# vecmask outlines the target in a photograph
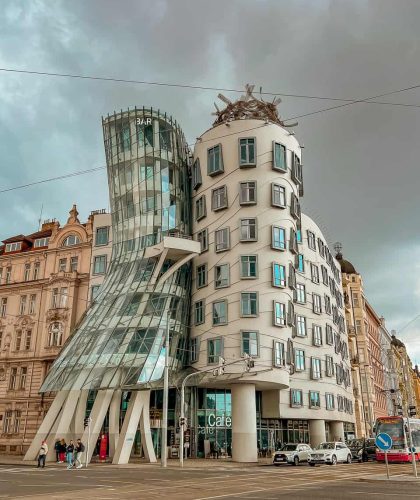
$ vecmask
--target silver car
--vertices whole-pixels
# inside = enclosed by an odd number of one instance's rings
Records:
[[[351,463],[352,459],[352,454],[350,450],[345,443],[341,442],[323,442],[315,449],[310,453],[308,458],[308,462],[310,466],[314,466],[317,464],[324,464],[335,465],[339,462]]]
[[[282,446],[280,450],[276,451],[273,456],[273,464],[277,466],[281,465],[283,463],[297,465],[301,462],[307,462],[309,454],[312,450],[309,445],[305,444],[297,444],[289,443]]]

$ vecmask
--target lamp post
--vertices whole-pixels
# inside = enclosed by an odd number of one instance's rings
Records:
[[[168,311],[167,318],[166,328],[165,343],[165,356],[164,377],[163,404],[162,434],[161,461],[161,467],[166,468],[167,466],[167,439],[168,417],[168,405],[169,383],[169,331],[170,333],[169,324],[170,314]]]

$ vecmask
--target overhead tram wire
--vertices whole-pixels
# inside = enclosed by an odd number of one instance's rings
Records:
[[[198,85],[152,81],[99,76],[70,73],[64,73],[18,69],[12,68],[0,68],[0,72],[64,78],[120,83],[166,87],[197,90],[225,92],[244,93],[243,89],[228,88]],[[300,94],[296,94],[281,92],[273,92],[259,91],[258,94],[274,97],[277,96],[315,100],[321,100],[338,101],[343,102],[349,105],[357,103],[363,103],[396,106],[420,108],[420,104],[398,103],[379,101],[373,101],[373,99],[396,93],[414,89],[420,87],[420,84],[408,88],[386,93],[373,97],[362,99],[341,98],[324,96]],[[314,114],[319,112],[342,107],[341,106],[336,107],[328,108],[309,114]]]

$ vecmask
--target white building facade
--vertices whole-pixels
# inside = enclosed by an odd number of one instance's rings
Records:
[[[309,442],[314,446],[327,439],[342,439],[353,433],[353,400],[340,271],[319,228],[310,218],[300,213],[299,197],[303,194],[302,165],[302,150],[297,140],[278,119],[269,119],[270,105],[254,98],[249,90],[244,100],[227,105],[228,114],[220,113],[213,127],[202,135],[196,143],[192,170],[193,206],[193,235],[202,245],[202,254],[195,258],[192,297],[191,366],[200,371],[215,368],[225,373],[201,379],[192,400],[196,455],[205,457],[213,447],[240,461],[256,461],[258,450],[272,449],[281,442]],[[246,367],[246,356],[252,357],[254,367]],[[258,106],[259,112],[248,112]]]

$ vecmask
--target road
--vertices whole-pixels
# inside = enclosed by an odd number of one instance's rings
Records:
[[[252,466],[200,467],[180,469],[173,467],[163,470],[158,466],[150,465],[115,466],[107,465],[92,466],[88,469],[72,470],[68,471],[61,466],[53,465],[40,469],[27,466],[0,466],[0,498],[51,499],[77,499],[82,498],[108,500],[122,499],[211,500],[215,499],[274,500],[286,497],[293,499],[345,500],[358,498],[369,499],[403,499],[420,498],[420,480],[416,483],[407,481],[391,482],[371,480],[386,471],[383,464],[369,463],[367,464],[344,464],[311,468],[306,465],[273,467],[273,466]],[[391,473],[399,476],[411,473],[411,465],[391,465]],[[359,480],[363,476],[370,480]]]

